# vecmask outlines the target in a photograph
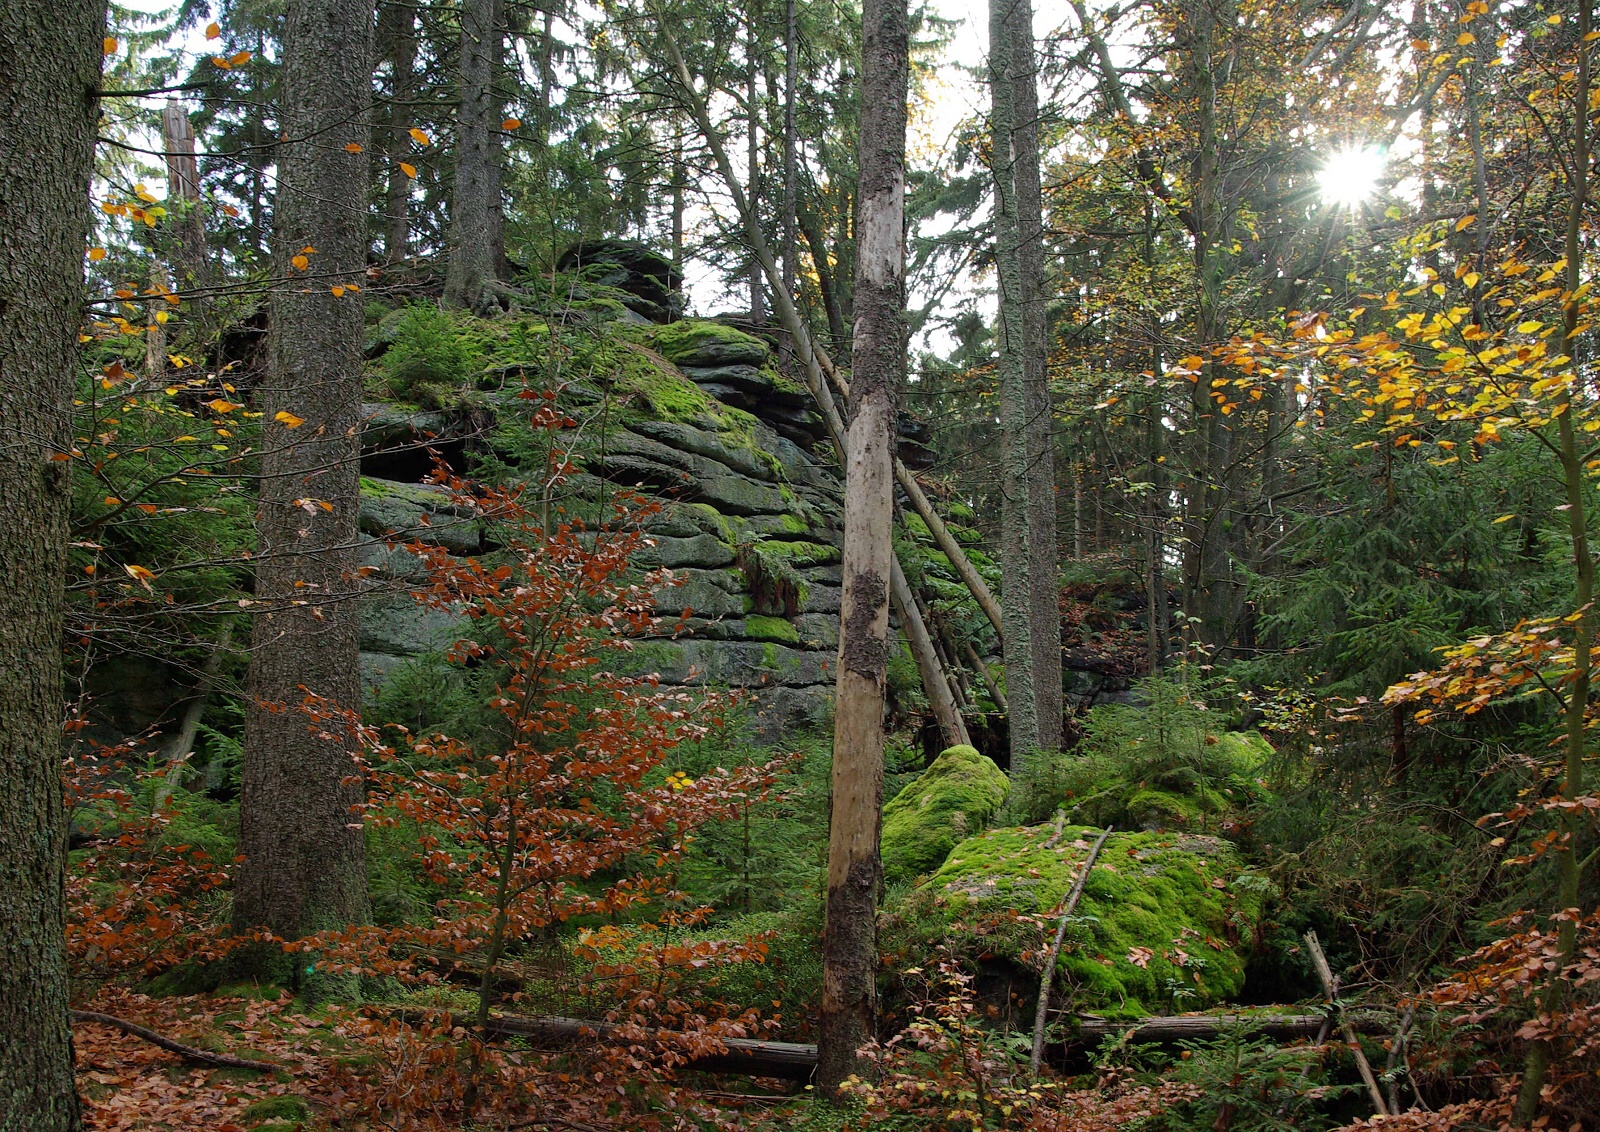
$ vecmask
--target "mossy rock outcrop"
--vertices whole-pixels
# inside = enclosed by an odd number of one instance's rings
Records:
[[[1195,1009],[1234,999],[1243,988],[1245,966],[1270,882],[1247,871],[1237,849],[1218,837],[1180,833],[1138,832],[1110,834],[1087,880],[1058,962],[1057,996],[1076,1010],[1128,1017]],[[1051,825],[990,830],[956,845],[937,872],[892,911],[901,923],[897,933],[924,946],[943,936],[970,943],[972,950],[1016,973],[1019,990],[1037,986],[1043,924],[1050,926],[1099,832],[1091,827],[1068,826],[1057,840]]]
[[[891,883],[913,879],[938,867],[955,846],[983,828],[1004,802],[1010,783],[997,764],[970,746],[958,745],[944,750],[920,776],[908,785],[884,808],[881,847],[885,880]]]
[[[486,320],[420,303],[381,316],[370,338],[361,515],[363,565],[371,567],[362,620],[364,684],[371,690],[411,660],[436,651],[455,628],[450,618],[414,605],[404,591],[419,580],[420,560],[394,545],[418,538],[460,555],[495,554],[500,534],[453,506],[443,491],[401,477],[423,478],[437,440],[457,471],[515,481],[543,484],[553,444],[571,469],[553,491],[552,505],[579,522],[605,521],[620,493],[638,493],[662,507],[645,525],[653,543],[637,555],[636,566],[671,569],[677,582],[655,594],[660,633],[637,643],[625,668],[658,674],[664,683],[748,688],[759,732],[772,739],[827,719],[836,651],[842,487],[833,469],[811,451],[822,433],[802,386],[779,373],[767,342],[724,323],[699,319],[664,320],[661,313],[680,309],[677,275],[662,258],[634,245],[604,240],[578,248],[559,265],[564,273],[528,293],[532,306]],[[529,426],[524,388],[559,390],[555,404],[577,424],[554,438]],[[659,326],[621,315],[623,309],[665,322]],[[622,296],[609,306],[591,301],[603,292]]]

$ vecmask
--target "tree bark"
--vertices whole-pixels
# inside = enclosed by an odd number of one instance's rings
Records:
[[[830,839],[817,1085],[830,1095],[857,1069],[857,1050],[875,1034],[876,900],[881,878],[879,847],[889,588],[895,563],[892,542],[896,406],[906,367],[904,314],[905,300],[904,185],[909,33],[905,0],[866,0],[863,12],[862,110],[859,147],[860,211],[857,255],[856,311],[846,473],[841,638],[836,692]]]
[[[916,663],[930,709],[940,729],[945,746],[970,745],[970,739],[960,714],[946,670],[940,660],[926,622],[896,556],[891,551],[891,597],[903,631]]]
[[[1583,797],[1592,665],[1596,637],[1595,566],[1587,525],[1588,473],[1573,417],[1577,409],[1570,387],[1558,398],[1557,423],[1559,454],[1572,547],[1575,617],[1572,633],[1573,672],[1562,711],[1565,732],[1563,798],[1569,804],[1559,812],[1557,829],[1562,837],[1556,846],[1557,900],[1561,914],[1554,963],[1540,998],[1540,1014],[1556,1018],[1568,991],[1566,971],[1576,957],[1582,876],[1577,851],[1584,822],[1573,815]],[[1565,249],[1564,341],[1575,342],[1583,313],[1582,284],[1582,229],[1592,145],[1587,123],[1591,108],[1591,57],[1592,3],[1584,0],[1578,6],[1578,58],[1572,108],[1572,151]],[[1541,1104],[1543,1086],[1555,1052],[1547,1039],[1530,1042],[1513,1120],[1520,1126],[1533,1125]],[[1573,385],[1581,381],[1581,373],[1574,372]]]
[[[816,216],[809,209],[799,214],[798,219],[801,231],[807,241],[816,273],[818,287],[829,328],[829,339],[834,350],[843,350],[846,345],[846,332],[825,240]]]
[[[1011,776],[1014,782],[1027,783],[1030,761],[1040,745],[1039,712],[1034,678],[1032,553],[1030,531],[1030,464],[1022,269],[1020,251],[1022,239],[1014,167],[1016,104],[1013,79],[1011,30],[1006,17],[1015,0],[990,0],[990,59],[992,160],[998,289],[997,339],[1002,451],[1000,475],[1002,502],[1002,584],[1003,658],[1009,703],[1008,726]]]
[[[785,0],[784,21],[785,67],[783,145],[782,246],[782,272],[785,289],[794,297],[797,277],[797,190],[796,90],[798,78],[798,48],[796,0]],[[794,346],[792,336],[785,332],[780,343],[780,370],[786,375],[792,373]]]
[[[316,736],[299,707],[308,689],[353,710],[359,701],[356,555],[363,311],[360,293],[333,294],[330,287],[364,280],[369,157],[358,148],[367,136],[373,44],[373,0],[298,0],[290,5],[284,31],[280,123],[286,141],[279,147],[275,242],[277,261],[286,277],[272,296],[268,371],[262,391],[263,428],[255,599],[262,611],[254,626],[242,774],[240,850],[244,856],[236,887],[233,921],[237,930],[264,928],[285,939],[365,920],[369,913],[358,806],[363,795],[343,743]],[[318,279],[299,282],[291,257],[305,255]]]
[[[504,109],[495,87],[503,45],[499,0],[464,0],[460,12],[462,34],[458,70],[459,112],[458,116],[456,179],[452,197],[449,260],[443,298],[444,305],[484,314],[498,309],[497,284],[503,238],[501,143],[498,132]]]
[[[71,403],[77,374],[78,334],[84,312],[83,257],[89,225],[89,197],[106,6],[103,0],[5,0],[0,6],[0,135],[9,141],[0,147],[0,505],[7,519],[0,527],[0,744],[0,1129],[4,1132],[76,1132],[82,1123],[73,1075],[64,930],[64,871],[68,833],[62,794],[62,632],[70,500]]]
[[[384,259],[392,265],[409,257],[409,211],[411,180],[400,167],[408,134],[405,124],[407,113],[405,105],[413,96],[416,85],[415,71],[417,43],[414,5],[408,0],[390,0],[385,6],[388,32],[386,46],[391,64],[390,105],[388,114],[387,175],[384,228]]]
[[[760,47],[757,26],[759,19],[759,5],[752,2],[746,12],[746,125],[747,129],[746,180],[749,206],[754,213],[758,209],[761,198],[760,167],[760,124],[758,83]],[[750,319],[753,324],[760,325],[766,321],[765,306],[762,287],[762,265],[752,256],[748,272]]]
[[[177,242],[171,262],[179,289],[190,289],[205,281],[207,274],[205,226],[201,212],[199,179],[193,126],[183,106],[176,98],[169,98],[162,112],[162,128],[168,186],[168,197],[178,227]]]
[[[1010,0],[1006,16],[1010,38],[1011,87],[1015,111],[1012,134],[1013,177],[1018,217],[1025,425],[1028,466],[1026,518],[1029,538],[1030,634],[1039,749],[1058,750],[1062,741],[1063,700],[1057,552],[1058,546],[1052,398],[1048,378],[1048,326],[1044,280],[1044,237],[1036,63],[1031,0]]]

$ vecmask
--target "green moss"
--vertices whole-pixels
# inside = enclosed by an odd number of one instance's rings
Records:
[[[689,379],[660,367],[643,351],[623,342],[614,342],[605,350],[597,350],[587,359],[601,377],[610,376],[616,393],[636,393],[647,403],[651,413],[661,419],[690,423],[718,421],[723,411],[719,404]]]
[[[1235,848],[1218,838],[1167,832],[1111,834],[1087,882],[1059,962],[1075,1007],[1128,1016],[1195,1008],[1233,998],[1242,988],[1248,941],[1260,916],[1265,885],[1246,872]],[[1053,830],[1045,825],[990,831],[959,844],[919,893],[921,916],[958,936],[1008,907],[1023,913],[1050,913],[1065,897],[1098,831],[1090,827],[1068,827],[1054,847],[1046,848]],[[1025,932],[1000,930],[984,936],[984,948],[1017,964],[1037,940]]]
[[[710,353],[716,355],[715,364],[741,363],[763,365],[768,353],[765,343],[739,330],[719,323],[694,319],[685,319],[657,329],[654,336],[656,349],[674,363]]]
[[[285,1095],[266,1098],[249,1105],[242,1114],[247,1126],[252,1128],[277,1127],[293,1128],[312,1120],[313,1114],[307,1102],[299,1096]]]
[[[781,560],[798,569],[814,566],[838,563],[841,559],[841,553],[838,548],[824,544],[800,541],[766,540],[753,545],[764,558],[771,560]]]
[[[945,750],[921,776],[902,790],[883,810],[882,851],[885,879],[891,882],[908,880],[936,868],[954,846],[986,824],[1004,800],[1009,788],[1008,779],[993,761],[969,746],[956,746]]]
[[[775,642],[794,645],[798,645],[798,635],[795,626],[784,618],[760,614],[752,614],[745,618],[745,632],[748,639]]]

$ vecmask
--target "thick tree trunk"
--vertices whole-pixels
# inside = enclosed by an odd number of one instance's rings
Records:
[[[908,24],[905,0],[866,0],[863,13],[862,109],[859,148],[860,202],[856,314],[846,475],[841,643],[836,692],[828,882],[824,939],[823,993],[819,1026],[818,1086],[830,1095],[857,1069],[856,1051],[875,1034],[876,902],[881,873],[879,846],[889,590],[894,561],[892,539],[896,405],[905,370],[904,172],[908,74]]]
[[[242,780],[240,849],[244,856],[233,905],[236,930],[263,928],[288,939],[368,917],[361,824],[353,809],[363,797],[344,744],[315,736],[300,706],[307,690],[356,709],[359,697],[356,555],[363,316],[360,294],[330,289],[364,280],[368,157],[344,148],[366,139],[373,45],[373,0],[297,0],[290,5],[284,31],[280,123],[287,140],[279,149],[275,240],[277,262],[287,277],[272,297],[269,370],[262,392],[263,427],[255,598],[260,612],[253,634]],[[310,260],[304,272],[291,265],[297,253]]]
[[[443,300],[446,306],[484,313],[498,307],[496,281],[503,251],[502,174],[499,128],[504,108],[495,86],[503,45],[499,0],[464,0],[460,14],[462,33],[458,71],[459,112],[458,116],[456,178],[452,199],[448,265]]]
[[[1062,740],[1063,701],[1057,553],[1058,549],[1053,402],[1048,381],[1048,326],[1044,280],[1044,235],[1040,161],[1038,97],[1031,0],[1011,0],[1006,16],[1010,34],[1011,87],[1015,111],[1012,135],[1013,177],[1017,203],[1027,449],[1029,466],[1027,508],[1029,539],[1030,631],[1039,749],[1059,750]]]
[[[105,0],[5,0],[0,5],[0,139],[0,260],[0,506],[7,519],[0,526],[0,741],[0,1131],[58,1132],[82,1127],[73,1076],[64,931],[64,873],[67,828],[61,786],[63,608],[70,502],[71,403],[77,372],[77,338],[84,309],[83,272],[105,11]]]
[[[1020,249],[1022,241],[1015,176],[1015,104],[1011,33],[1007,18],[1015,0],[990,0],[990,55],[992,168],[995,190],[996,253],[998,282],[998,365],[1001,407],[1002,585],[1003,656],[1010,711],[1008,715],[1010,770],[1014,781],[1027,782],[1030,760],[1040,746],[1039,709],[1034,677],[1033,624],[1034,591],[1030,523],[1031,472],[1028,423],[1027,340],[1023,315],[1024,288]]]
[[[385,45],[391,63],[390,104],[388,116],[387,173],[384,227],[384,259],[391,264],[405,260],[410,254],[409,236],[410,220],[409,212],[411,180],[399,166],[406,152],[411,107],[407,105],[414,96],[416,85],[415,71],[417,43],[414,4],[409,0],[389,0],[385,10],[387,38]]]

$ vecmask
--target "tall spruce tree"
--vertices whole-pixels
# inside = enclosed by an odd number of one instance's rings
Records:
[[[62,636],[70,500],[71,407],[84,302],[83,269],[106,5],[103,0],[5,0],[0,5],[0,474],[0,626],[0,850],[0,1129],[4,1132],[68,1132],[82,1127],[73,1075],[64,930],[64,879],[67,827],[61,788]]]
[[[482,313],[498,303],[495,286],[503,253],[502,148],[500,141],[503,101],[497,87],[504,51],[504,33],[500,0],[465,0],[461,7],[461,39],[458,72],[459,113],[457,126],[456,179],[452,197],[448,268],[444,292],[445,305]]]
[[[234,904],[235,929],[265,928],[286,939],[368,918],[362,831],[352,812],[363,796],[343,743],[316,735],[300,707],[307,690],[355,708],[359,699],[359,634],[355,603],[363,310],[360,294],[346,287],[365,280],[369,171],[364,146],[369,137],[374,9],[372,0],[292,0],[283,31],[275,249],[282,280],[272,293],[269,367],[261,394],[265,422],[262,443],[255,600],[260,610],[254,629],[242,774],[240,867]]]
[[[1036,692],[1033,644],[1034,565],[1031,547],[1029,409],[1021,228],[1015,172],[1015,137],[1016,109],[1013,34],[1009,20],[1014,0],[990,0],[991,169],[994,187],[995,247],[998,284],[997,342],[1002,446],[1000,475],[1002,503],[1001,534],[1003,650],[1007,689],[1010,765],[1013,776],[1026,781],[1031,757],[1040,747],[1039,703]]]

